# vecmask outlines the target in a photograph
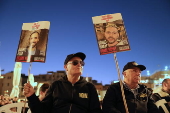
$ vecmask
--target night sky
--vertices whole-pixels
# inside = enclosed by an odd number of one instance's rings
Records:
[[[98,48],[96,37],[92,20],[92,17],[108,14],[121,13],[123,18],[127,34],[131,49],[130,51],[116,53],[121,73],[124,65],[128,62],[135,61],[139,64],[144,64],[147,68],[141,75],[147,75],[147,71],[150,71],[150,74],[162,69],[167,65],[170,70],[170,27],[170,0],[129,0],[131,1],[123,0],[60,0],[26,0],[0,0],[0,67],[5,70],[2,74],[13,71],[15,62],[15,57],[16,55],[23,23],[42,21],[51,21],[47,49],[47,57],[45,63],[34,62],[32,65],[31,73],[35,75],[48,73],[46,71],[53,71],[64,70],[64,60],[68,54],[79,52],[83,52],[88,56],[85,60],[86,65],[84,67],[83,76],[88,76],[93,78],[104,84],[109,84],[113,80],[118,80],[118,76],[114,59],[112,54],[100,55]],[[28,74],[29,63],[22,63],[22,73]]]

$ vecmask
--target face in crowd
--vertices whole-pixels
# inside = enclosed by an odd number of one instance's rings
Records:
[[[32,43],[32,47],[35,47],[39,40],[39,33],[35,32],[36,33],[31,34],[29,40],[30,46]]]
[[[124,77],[126,80],[127,81],[131,83],[138,84],[140,82],[141,76],[141,70],[137,67],[132,68],[134,69],[127,69],[127,70],[123,72],[124,76]]]
[[[64,67],[68,75],[81,75],[83,71],[84,62],[83,62],[81,58],[77,57],[73,57]]]
[[[165,90],[169,95],[170,93],[170,79],[166,79],[166,81],[162,83],[164,91]]]
[[[105,32],[105,37],[108,42],[108,44],[112,44],[116,42],[119,37],[118,29],[117,28],[113,26],[108,26],[110,27],[106,27]]]

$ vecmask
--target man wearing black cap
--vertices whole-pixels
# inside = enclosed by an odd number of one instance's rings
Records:
[[[146,86],[139,84],[141,76],[141,71],[145,70],[147,68],[143,65],[139,65],[135,62],[129,62],[124,66],[123,71],[123,77],[124,75],[123,85],[124,93],[129,113],[159,113],[159,111],[155,105],[154,104],[152,99],[151,98],[151,93],[146,87]],[[103,112],[104,113],[126,113],[125,106],[124,108],[124,103],[122,97],[120,84],[119,82],[113,84],[109,87],[103,100],[103,106],[102,104]]]
[[[26,97],[27,97],[29,105],[30,108],[32,113],[101,113],[101,110],[97,92],[93,84],[92,84],[88,82],[82,77],[81,77],[83,69],[84,64],[85,66],[84,60],[87,56],[83,53],[79,52],[80,53],[71,54],[67,56],[64,63],[64,67],[66,71],[67,75],[53,83],[52,84],[47,92],[45,97],[41,103],[37,97],[36,97],[33,89],[31,85],[29,83],[25,83],[23,92]]]

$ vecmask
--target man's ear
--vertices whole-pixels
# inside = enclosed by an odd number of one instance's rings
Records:
[[[126,78],[127,77],[126,72],[125,70],[122,74],[123,74],[124,78]]]
[[[64,68],[67,72],[68,70],[67,69],[67,65],[64,65]]]
[[[39,95],[42,95],[43,92],[41,91],[40,90]]]
[[[163,83],[163,86],[167,87],[169,85],[167,83]]]

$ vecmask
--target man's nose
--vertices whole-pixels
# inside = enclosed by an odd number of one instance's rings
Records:
[[[77,65],[80,66],[81,66],[81,63],[79,61]]]
[[[113,36],[113,33],[110,33],[109,36]]]

